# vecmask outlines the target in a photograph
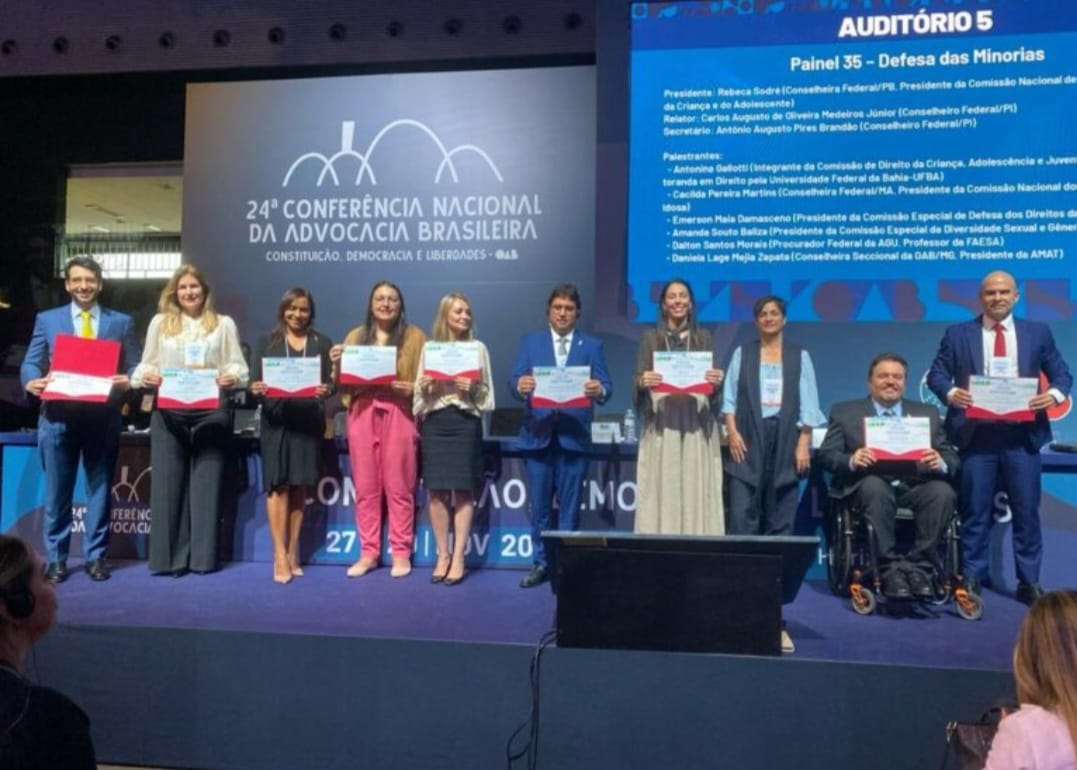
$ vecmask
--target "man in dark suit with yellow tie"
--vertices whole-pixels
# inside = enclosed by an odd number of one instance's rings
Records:
[[[930,581],[930,573],[937,560],[938,543],[954,510],[956,494],[951,482],[960,466],[957,451],[946,439],[937,409],[931,405],[904,399],[908,365],[904,358],[894,353],[884,353],[875,357],[868,370],[868,397],[839,403],[832,406],[826,435],[817,455],[821,467],[833,476],[832,489],[839,498],[851,497],[874,530],[884,593],[889,598],[931,598],[934,594]],[[930,447],[923,449],[916,462],[882,463],[865,441],[865,418],[927,417],[929,421]],[[895,532],[897,507],[912,509],[915,519],[916,532],[912,550],[906,554],[898,553]]]
[[[119,341],[122,345],[118,373],[114,375],[112,393],[106,404],[69,400],[42,402],[38,426],[38,446],[45,477],[44,529],[46,552],[46,579],[58,583],[66,579],[72,519],[73,495],[80,455],[86,475],[87,493],[83,547],[86,573],[97,582],[111,576],[104,556],[108,545],[112,478],[118,454],[121,420],[119,395],[129,387],[129,377],[141,356],[131,316],[103,307],[97,302],[102,286],[102,268],[93,258],[82,256],[71,259],[65,267],[65,288],[73,302],[37,314],[32,337],[19,374],[24,390],[38,398],[48,384],[56,337],[60,334]]]

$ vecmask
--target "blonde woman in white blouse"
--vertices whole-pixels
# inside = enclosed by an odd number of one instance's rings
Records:
[[[217,560],[221,481],[232,430],[229,404],[223,393],[216,408],[188,409],[155,409],[151,419],[151,458],[152,466],[151,507],[153,518],[149,550],[149,567],[152,572],[180,577],[190,571],[205,573],[218,569]],[[210,287],[197,267],[184,264],[177,269],[160,294],[158,312],[149,325],[142,361],[131,378],[132,387],[160,387],[164,368],[212,369],[217,371],[216,384],[220,389],[245,388],[249,374],[233,319],[214,311]]]
[[[421,421],[422,476],[429,496],[429,515],[437,546],[437,560],[430,582],[452,586],[458,584],[465,576],[465,552],[474,511],[475,498],[482,485],[482,413],[495,408],[489,357],[486,347],[473,336],[471,304],[463,294],[449,293],[441,299],[431,334],[431,342],[471,343],[477,348],[477,372],[471,376],[458,375],[451,379],[432,376],[427,356],[428,342],[420,360],[414,396],[414,413]],[[449,546],[450,518],[453,524],[453,547]]]

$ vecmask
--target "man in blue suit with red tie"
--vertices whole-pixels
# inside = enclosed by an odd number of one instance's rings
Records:
[[[601,341],[580,332],[576,326],[582,307],[577,289],[572,284],[558,284],[550,294],[547,305],[549,328],[524,336],[509,381],[510,392],[526,404],[524,418],[516,446],[525,453],[534,566],[519,584],[527,589],[548,580],[548,564],[540,532],[551,528],[553,495],[556,490],[559,511],[557,529],[574,530],[578,528],[582,486],[587,471],[593,403],[603,404],[612,396],[613,386],[607,370]],[[537,388],[534,367],[590,367],[590,377],[584,385],[584,394],[591,403],[584,407],[548,408],[532,406],[532,396]]]
[[[120,372],[114,375],[112,393],[106,404],[61,400],[42,402],[38,426],[38,446],[45,477],[45,511],[46,579],[57,584],[68,578],[67,561],[72,523],[73,492],[81,454],[86,476],[87,492],[83,546],[86,573],[95,581],[107,580],[110,574],[105,557],[108,543],[111,502],[111,483],[118,454],[121,420],[119,395],[129,387],[129,376],[141,358],[132,318],[97,304],[102,285],[102,269],[91,257],[75,257],[65,265],[65,288],[73,302],[37,314],[31,341],[19,373],[25,391],[38,398],[48,383],[56,338],[59,333],[121,342]]]
[[[996,270],[982,280],[979,296],[984,313],[973,320],[948,327],[928,375],[928,387],[949,407],[945,422],[948,434],[961,453],[960,505],[962,517],[963,571],[971,591],[979,593],[980,581],[988,577],[988,545],[997,482],[1007,494],[1013,518],[1013,543],[1018,584],[1016,599],[1030,605],[1043,593],[1039,581],[1043,550],[1039,514],[1041,486],[1041,448],[1051,440],[1051,427],[1045,410],[1063,401],[1072,387],[1072,377],[1047,325],[1013,317],[1012,310],[1020,296],[1013,275]],[[1035,418],[1027,422],[1009,422],[968,418],[965,410],[974,404],[968,385],[971,376],[1038,378],[1042,370],[1049,386],[1027,403]]]

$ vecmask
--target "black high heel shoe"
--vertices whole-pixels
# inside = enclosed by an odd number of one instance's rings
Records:
[[[443,581],[445,586],[453,586],[457,585],[463,581],[467,574],[466,567],[459,577],[449,577],[448,571]],[[452,565],[450,563],[449,573],[452,569]]]
[[[436,571],[437,565],[435,565],[435,572],[431,575],[430,580],[431,584],[436,584],[446,582],[448,573],[451,568],[451,556],[447,558],[448,563],[444,573],[439,575]],[[442,560],[439,555],[438,564],[440,564]]]

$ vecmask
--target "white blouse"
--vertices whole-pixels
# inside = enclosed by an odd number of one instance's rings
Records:
[[[217,368],[220,376],[233,375],[237,380],[235,387],[240,388],[247,386],[249,378],[249,368],[243,356],[236,325],[229,316],[218,314],[218,326],[211,332],[207,332],[200,319],[194,319],[185,314],[181,314],[182,326],[180,335],[164,336],[161,327],[166,315],[156,314],[149,325],[141,362],[136,368],[131,378],[132,387],[141,387],[146,374],[160,374],[161,367],[182,367],[186,365],[187,346],[191,343],[200,343],[204,349],[204,364],[206,368]]]

